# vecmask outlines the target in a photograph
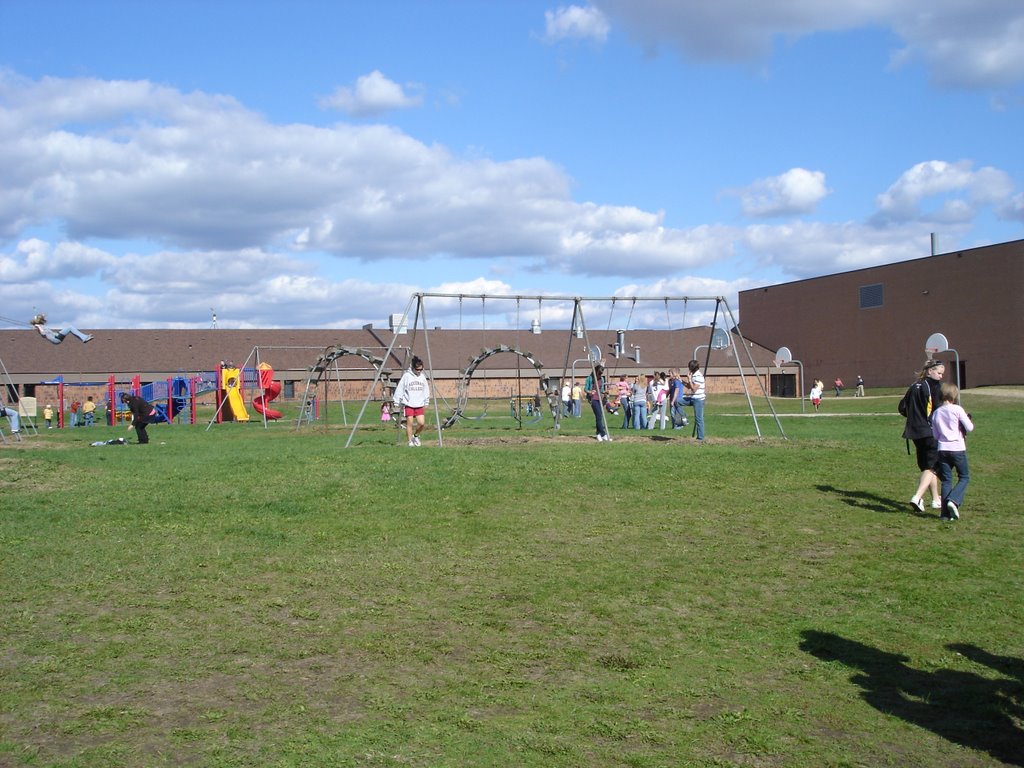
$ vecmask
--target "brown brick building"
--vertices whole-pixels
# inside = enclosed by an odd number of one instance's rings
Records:
[[[743,291],[739,296],[740,324],[745,337],[767,348],[789,347],[794,359],[802,362],[808,383],[817,376],[828,385],[839,375],[848,387],[862,374],[868,386],[905,386],[925,359],[925,342],[934,332],[943,334],[959,357],[961,386],[977,386],[1024,383],[1024,239],[1013,242],[937,255],[920,259]],[[952,368],[956,356],[950,351],[936,356],[950,362],[946,380],[957,381]]]
[[[58,346],[47,342],[33,329],[0,329],[0,357],[8,373],[2,383],[14,388],[20,397],[36,397],[40,409],[47,401],[57,405],[57,385],[46,383],[61,375],[65,384],[65,402],[90,396],[105,403],[109,376],[114,376],[121,390],[136,375],[146,384],[214,372],[222,361],[250,368],[262,361],[271,365],[283,387],[283,400],[302,398],[312,368],[325,351],[337,346],[363,350],[382,359],[394,339],[392,354],[382,366],[398,377],[414,353],[430,361],[437,391],[445,398],[454,398],[462,372],[479,352],[504,345],[527,352],[541,365],[545,375],[556,380],[566,372],[582,382],[589,372],[584,341],[562,328],[534,335],[528,329],[436,329],[394,336],[390,330],[368,327],[356,330],[271,329],[135,330],[81,329],[94,335],[87,345],[70,336]],[[625,337],[626,353],[616,359],[610,350],[617,339],[616,331],[593,331],[588,334],[591,344],[599,346],[605,355],[610,379],[683,367],[700,346],[698,357],[704,363],[711,328],[698,327],[678,330],[628,330]],[[539,373],[523,356],[501,352],[490,357],[473,373],[471,397],[503,398],[518,392],[531,397],[538,389]],[[357,355],[342,355],[331,362],[316,395],[332,400],[364,398],[376,372],[374,365]],[[706,372],[708,392],[743,392],[743,383],[738,376],[735,347],[711,350]],[[775,351],[747,343],[762,384],[767,388]],[[739,355],[750,392],[761,394],[746,352]],[[634,347],[640,347],[640,363],[633,358]]]

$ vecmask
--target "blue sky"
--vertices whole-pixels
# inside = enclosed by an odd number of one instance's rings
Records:
[[[680,0],[603,0],[566,4],[521,0],[235,1],[0,0],[0,326],[18,327],[36,312],[83,328],[208,327],[216,310],[219,327],[358,327],[404,310],[413,292],[591,296],[725,296],[735,311],[739,290],[929,255],[933,232],[941,252],[1024,238],[1024,5],[1017,0],[835,0],[829,3]],[[431,325],[457,326],[458,302],[433,302]],[[665,327],[664,309],[639,310],[632,326]],[[567,322],[568,308],[553,302],[543,308],[545,323]],[[714,305],[693,304],[685,324],[708,321]],[[510,303],[487,324],[515,322]]]

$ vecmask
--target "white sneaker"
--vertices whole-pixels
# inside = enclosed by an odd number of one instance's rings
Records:
[[[416,447],[416,444],[415,439],[408,441],[408,446],[411,447]]]
[[[609,442],[613,441],[610,435],[605,435],[604,437],[604,441]]]
[[[942,504],[940,499],[933,499],[931,503],[931,508],[934,509],[940,509],[942,508]]]
[[[951,519],[957,520],[960,518],[958,506],[954,501],[950,501],[946,503],[950,514]]]
[[[416,447],[420,447],[422,445],[418,436],[414,436],[413,438],[413,442]]]
[[[923,513],[925,509],[923,500],[915,496],[911,498],[909,502],[912,507],[918,511]]]
[[[601,441],[603,441],[603,435],[597,434],[596,436],[595,434],[595,439],[600,442]]]

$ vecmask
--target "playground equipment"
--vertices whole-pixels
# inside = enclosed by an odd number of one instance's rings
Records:
[[[222,365],[219,370],[219,384],[217,398],[217,421],[232,420],[238,422],[247,422],[251,419],[245,406],[242,393],[243,385],[242,373],[243,369],[228,365]]]
[[[333,373],[338,374],[337,362],[340,358],[351,356],[361,358],[371,365],[375,372],[374,387],[378,382],[382,383],[382,399],[390,401],[392,385],[391,381],[392,371],[384,367],[386,359],[373,354],[370,350],[342,345],[336,345],[324,349],[310,368],[303,396],[302,402],[308,404],[316,402],[315,394],[321,383]],[[296,425],[297,430],[304,421],[309,422],[314,419],[314,408],[303,407]],[[374,390],[371,386],[370,395]],[[389,347],[388,354],[392,353]]]
[[[425,299],[459,300],[461,330],[462,301],[467,298],[480,300],[483,307],[487,301],[515,301],[517,342],[515,346],[501,345],[517,355],[516,379],[520,380],[518,361],[523,358],[532,363],[542,377],[541,391],[548,396],[553,416],[560,412],[559,395],[555,386],[549,388],[538,363],[534,363],[518,344],[519,308],[523,300],[537,301],[538,313],[531,325],[532,333],[541,334],[540,309],[546,301],[565,308],[572,307],[572,319],[568,331],[565,359],[561,372],[569,371],[574,339],[583,339],[586,349],[595,351],[587,356],[592,375],[597,365],[604,362],[600,350],[590,341],[584,310],[585,303],[611,305],[608,324],[610,329],[617,302],[630,302],[630,316],[625,326],[628,330],[636,304],[644,302],[664,302],[667,317],[671,320],[669,302],[680,302],[683,306],[684,319],[689,302],[714,302],[714,312],[710,328],[717,329],[720,314],[728,318],[728,326],[735,335],[733,359],[745,394],[750,415],[758,438],[762,437],[743,366],[741,352],[745,354],[751,370],[756,373],[757,368],[750,349],[725,298],[721,296],[633,297],[527,296],[479,294],[414,293],[396,325],[402,328],[411,328],[413,337],[408,349],[416,349],[416,333],[422,329],[427,372],[435,391]],[[439,445],[443,445],[443,431],[461,418],[464,403],[457,403],[450,416],[442,420],[438,402],[441,398],[435,397],[431,400]],[[381,375],[379,370],[345,444],[350,446]],[[786,437],[781,423],[761,378],[754,375],[781,436]],[[615,360],[625,356],[625,328],[617,334],[618,340],[614,346]],[[714,340],[709,338],[704,362],[701,367],[706,369]],[[475,359],[478,363],[495,353],[493,348],[484,350]],[[392,355],[393,340],[384,357]],[[414,322],[407,321],[415,306]],[[634,349],[635,361],[639,358],[639,351]],[[463,382],[469,382],[465,372]],[[559,421],[555,415],[556,430]]]
[[[196,424],[196,406],[195,397],[200,379],[199,376],[186,377],[182,376],[173,377],[163,381],[153,382],[142,385],[140,376],[136,375],[131,381],[127,389],[120,390],[114,376],[109,377],[107,383],[107,423],[114,426],[120,421],[131,421],[130,412],[122,406],[120,399],[121,392],[126,391],[140,396],[152,404],[157,412],[154,423],[165,423],[172,424],[176,420],[183,420],[189,424]],[[63,389],[60,389],[58,397],[63,410]]]
[[[264,362],[257,366],[259,386],[262,390],[262,394],[255,396],[252,401],[253,408],[267,419],[276,420],[282,417],[283,413],[266,405],[280,395],[282,388],[281,382],[274,380],[274,369],[268,364]]]

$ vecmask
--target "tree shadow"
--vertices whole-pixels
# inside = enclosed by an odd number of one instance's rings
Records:
[[[858,508],[881,513],[905,513],[918,517],[935,519],[938,515],[937,511],[931,514],[914,509],[908,502],[897,502],[889,498],[863,491],[838,489],[830,485],[817,485],[816,487],[819,491],[836,495],[845,503]]]
[[[951,644],[946,647],[1005,676],[1000,679],[989,679],[973,673],[946,669],[919,671],[907,665],[908,657],[891,653],[830,633],[809,630],[804,632],[800,649],[825,661],[837,661],[859,671],[849,679],[862,688],[861,697],[875,709],[927,729],[957,744],[984,752],[1009,765],[1024,766],[1024,730],[1017,724],[1024,719],[1024,661],[1010,657],[995,656],[968,644]]]

